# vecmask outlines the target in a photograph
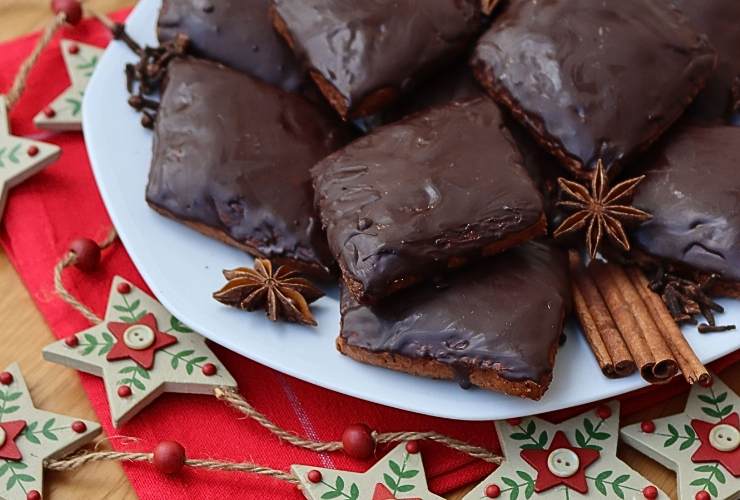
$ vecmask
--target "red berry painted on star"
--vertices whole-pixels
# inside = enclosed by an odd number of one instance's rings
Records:
[[[65,20],[68,24],[75,25],[79,23],[83,16],[83,12],[81,2],[78,0],[52,0],[51,3],[52,11],[56,14],[63,13],[66,15]]]
[[[0,374],[0,383],[3,385],[10,385],[13,381],[14,380],[13,375],[9,372],[3,372],[1,373]]]
[[[49,107],[45,107],[47,108],[44,108],[43,113],[47,118],[52,118],[56,116],[56,112],[53,108]]]
[[[648,433],[652,433],[655,432],[656,428],[654,422],[650,420],[646,420],[641,423],[641,428],[642,432]]]
[[[186,461],[186,455],[184,447],[179,443],[175,441],[161,441],[155,448],[153,452],[153,458],[152,462],[159,471],[165,474],[175,474],[181,471]]]
[[[118,293],[124,295],[128,294],[131,292],[131,288],[130,284],[125,282],[122,282],[118,284],[116,288]]]
[[[658,491],[656,487],[652,485],[650,485],[645,487],[642,491],[644,498],[648,499],[649,500],[655,500],[658,496]]]
[[[321,482],[322,478],[322,475],[320,471],[313,469],[315,470],[310,470],[307,474],[307,478],[310,482],[315,484]]]
[[[366,460],[373,456],[375,449],[375,441],[372,435],[372,431],[366,424],[352,424],[345,429],[342,435],[342,442],[344,451],[351,457],[360,460]]]
[[[521,418],[511,418],[506,420],[506,421],[510,426],[514,426],[514,427],[518,426],[522,423],[523,419]]]
[[[28,147],[27,152],[28,156],[33,157],[34,157],[39,153],[39,149],[37,146],[33,145],[32,145]]]
[[[610,407],[606,405],[599,405],[601,406],[597,407],[596,412],[597,416],[603,420],[607,419],[612,415],[612,411]]]
[[[75,44],[71,44],[68,48],[68,53],[72,54],[73,55],[78,54],[80,50],[79,45]]]
[[[41,500],[41,495],[39,491],[35,490],[31,490],[27,492],[26,496],[27,500]]]
[[[78,346],[79,344],[79,340],[77,336],[75,335],[70,335],[64,339],[64,343],[69,347],[74,348]]]
[[[77,433],[79,434],[83,433],[87,431],[87,427],[85,423],[81,421],[77,420],[79,421],[74,421],[71,425],[72,430]]]
[[[501,492],[500,488],[497,484],[492,484],[487,486],[485,490],[485,494],[487,498],[497,498],[500,496]]]
[[[707,377],[699,382],[701,386],[707,388],[712,386],[713,384],[713,377],[709,374]]]
[[[122,385],[117,388],[117,393],[119,397],[124,398],[130,397],[132,393],[131,388],[127,385]]]
[[[206,376],[212,376],[216,374],[217,372],[217,367],[212,363],[207,363],[202,366],[201,372]]]
[[[70,245],[69,250],[75,254],[74,265],[81,270],[85,272],[90,272],[95,270],[99,266],[101,255],[101,251],[99,245],[94,241],[88,238],[80,238],[73,241]]]
[[[711,496],[710,495],[707,491],[703,490],[698,492],[697,492],[695,496],[695,500],[711,500]]]
[[[418,441],[413,440],[415,441],[408,441],[405,446],[406,451],[410,454],[414,454],[418,453],[419,449],[419,446]]]

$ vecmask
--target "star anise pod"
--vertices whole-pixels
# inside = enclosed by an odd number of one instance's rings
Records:
[[[586,244],[591,258],[595,257],[604,234],[605,233],[625,251],[629,251],[630,245],[623,227],[623,222],[642,222],[652,217],[648,213],[623,203],[632,196],[637,186],[646,176],[642,176],[626,180],[609,189],[602,161],[598,160],[596,171],[591,182],[591,191],[581,184],[562,178],[558,179],[562,194],[572,199],[558,202],[558,206],[574,209],[575,213],[566,218],[554,232],[555,239],[586,227]]]
[[[290,322],[316,326],[317,324],[308,305],[322,297],[324,293],[309,281],[299,276],[298,272],[287,266],[280,266],[274,272],[272,263],[268,259],[255,258],[254,269],[243,267],[232,270],[225,270],[223,273],[228,282],[222,289],[214,293],[213,298],[222,303],[249,311],[264,308],[270,320],[276,321],[280,318]]]

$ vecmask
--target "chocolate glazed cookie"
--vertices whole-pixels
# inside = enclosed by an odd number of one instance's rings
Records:
[[[578,176],[589,177],[598,159],[602,158],[606,167],[624,163],[651,144],[680,116],[711,75],[717,56],[708,41],[691,29],[686,18],[664,1],[645,0],[521,0],[507,3],[493,25],[479,40],[472,61],[476,76],[492,97],[509,109],[562,164]]]
[[[310,171],[312,165],[345,143],[347,138],[342,124],[330,114],[322,112],[299,95],[286,92],[220,65],[197,59],[176,59],[170,65],[168,79],[155,125],[153,157],[146,197],[150,205],[160,213],[178,220],[208,235],[243,249],[254,255],[271,259],[278,265],[288,263],[315,277],[327,279],[332,274],[333,262],[314,207]]]

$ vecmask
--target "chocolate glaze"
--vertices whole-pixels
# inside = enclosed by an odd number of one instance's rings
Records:
[[[729,281],[740,281],[740,127],[685,127],[673,132],[659,143],[651,155],[646,179],[640,184],[634,200],[634,205],[652,214],[653,218],[640,226],[633,234],[634,240],[650,254],[687,264],[704,271],[718,272]]]
[[[193,54],[219,62],[288,91],[297,91],[311,85],[308,77],[287,45],[275,31],[268,15],[270,0],[164,0],[158,23],[158,35],[161,42],[171,40],[179,33],[185,33],[190,37]]]
[[[477,76],[495,98],[506,105],[562,162],[577,174],[585,175],[594,168],[597,159],[602,157],[607,167],[645,148],[678,118],[711,73],[715,60],[715,53],[705,38],[698,35],[688,26],[688,21],[665,2],[649,0],[521,0],[508,3],[491,27],[479,40],[472,61]]]
[[[685,13],[696,30],[707,35],[711,43],[717,50],[719,57],[716,72],[687,112],[694,122],[716,122],[726,120],[731,109],[731,90],[734,78],[740,75],[740,3],[736,0],[673,0],[675,5]]]
[[[543,216],[542,200],[535,186],[521,165],[521,158],[508,132],[503,126],[500,110],[486,97],[462,103],[451,103],[377,129],[320,162],[313,170],[317,201],[332,251],[347,277],[361,284],[367,300],[375,300],[398,288],[399,280],[423,278],[447,267],[450,258],[477,256],[488,245],[499,243],[501,251],[508,246],[507,238],[538,226]]]
[[[476,0],[355,0],[273,0],[275,11],[286,25],[295,51],[316,71],[339,92],[350,111],[373,91],[388,87],[402,92],[429,75],[454,56],[462,54],[482,26],[479,4]]]
[[[300,96],[285,92],[215,63],[194,59],[177,60],[170,65],[168,79],[156,120],[153,159],[146,196],[150,204],[181,220],[205,225],[269,258],[291,260],[312,268],[315,274],[327,276],[332,263],[313,205],[313,193],[309,169],[314,163],[345,143],[344,131],[333,117],[322,113]]]
[[[404,293],[402,300],[387,300],[373,306],[360,305],[345,289],[342,293],[342,312],[341,335],[349,345],[378,353],[391,353],[415,359],[426,358],[452,365],[463,382],[467,381],[466,374],[475,369],[494,370],[510,381],[532,380],[538,382],[551,373],[553,367],[552,350],[557,348],[562,331],[563,318],[570,306],[570,293],[566,257],[558,250],[541,242],[530,242],[446,277],[445,288],[433,284],[417,287]]]

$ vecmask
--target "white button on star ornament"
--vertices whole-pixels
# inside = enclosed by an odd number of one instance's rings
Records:
[[[70,40],[62,39],[60,45],[65,65],[72,85],[62,93],[48,106],[38,113],[33,122],[38,128],[56,131],[77,131],[82,129],[82,105],[85,89],[104,51],[103,49],[90,45]]]
[[[118,427],[130,419],[161,394],[167,392],[213,395],[216,387],[236,387],[236,381],[207,346],[204,338],[191,330],[168,312],[160,303],[122,278],[117,277],[113,280],[106,315],[102,323],[47,346],[43,351],[44,359],[103,377],[114,426]]]
[[[0,95],[0,220],[2,217],[9,190],[27,179],[58,159],[62,149],[55,145],[18,137],[11,135],[6,103],[4,96]]]
[[[708,500],[713,499],[723,500],[740,498],[740,398],[714,375],[712,384],[704,388],[698,384],[693,384],[683,413],[664,418],[628,426],[621,430],[622,439],[634,448],[676,472],[679,496],[683,499]]]
[[[100,426],[94,422],[81,420],[49,412],[39,410],[34,407],[30,394],[17,364],[13,364],[0,374],[0,499],[9,500],[42,499],[43,463],[46,459],[60,458],[71,453],[93,440],[100,432]]]
[[[398,445],[365,473],[358,473],[298,465],[292,466],[292,472],[301,482],[301,488],[305,497],[310,500],[334,499],[355,500],[398,500],[402,499],[417,500],[443,500],[443,498],[433,494],[428,490],[426,478],[421,456],[416,442],[412,441]]]
[[[505,458],[502,465],[466,496],[463,500],[478,500],[490,498],[498,498],[507,500],[552,499],[574,500],[579,499],[669,499],[666,495],[638,473],[616,457],[619,428],[619,402],[611,402],[556,425],[534,417],[495,422],[495,427]]]

